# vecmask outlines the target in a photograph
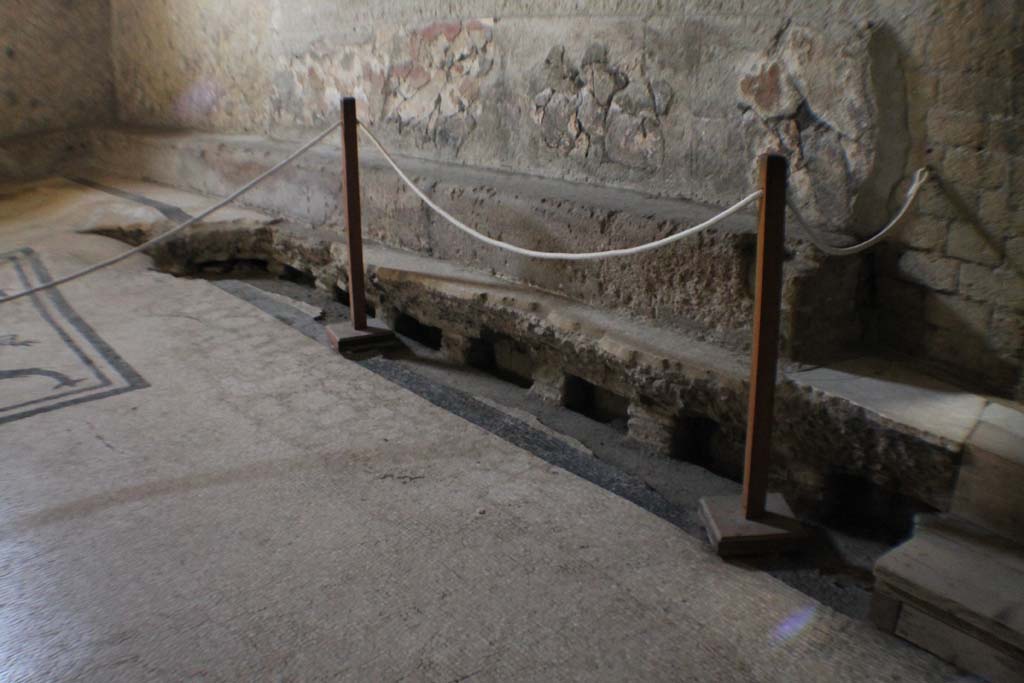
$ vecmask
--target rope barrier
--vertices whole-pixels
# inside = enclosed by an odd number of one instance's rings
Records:
[[[539,259],[571,261],[595,260],[616,257],[633,255],[661,248],[710,227],[741,210],[761,197],[762,191],[758,190],[723,212],[702,223],[667,237],[638,246],[594,252],[575,253],[538,251],[517,246],[486,236],[463,223],[432,201],[401,169],[376,137],[365,124],[359,121],[359,126],[384,157],[386,161],[412,191],[433,210],[458,229],[478,240],[495,247],[518,254]]]
[[[706,221],[664,238],[633,247],[581,253],[538,251],[517,246],[486,236],[460,221],[435,203],[404,173],[371,130],[360,121],[359,126],[391,167],[412,191],[434,211],[458,229],[481,242],[520,255],[545,260],[584,261],[634,255],[661,248],[708,228],[735,214],[759,199],[764,193],[760,190],[752,193],[729,208]],[[227,197],[199,214],[162,234],[116,256],[71,274],[1,298],[0,304],[7,303],[75,280],[124,260],[164,241],[206,218],[250,191],[304,154],[342,126],[340,121],[319,134],[292,154]],[[885,237],[904,217],[928,177],[927,168],[921,168],[916,173],[903,205],[892,221],[872,237],[858,244],[846,247],[832,246],[805,220],[791,201],[786,202],[801,228],[817,248],[828,254],[842,256],[856,254],[872,246]]]
[[[226,198],[194,217],[180,224],[168,231],[134,248],[107,260],[93,265],[74,273],[4,297],[0,299],[0,304],[7,303],[75,280],[124,260],[162,242],[211,215],[250,191],[265,180],[284,168],[318,144],[342,125],[340,121],[318,135],[291,155]]]
[[[486,236],[464,224],[435,203],[417,186],[406,175],[368,127],[360,121],[359,126],[393,169],[411,190],[432,209],[455,227],[474,238],[492,246],[522,255],[540,259],[575,261],[592,260],[637,254],[660,248],[710,227],[739,211],[761,197],[762,191],[758,190],[726,210],[705,222],[659,240],[634,247],[594,252],[575,253],[538,251],[520,247]],[[787,204],[811,242],[824,253],[842,256],[856,254],[869,248],[885,237],[904,217],[929,175],[926,168],[921,168],[915,174],[913,183],[908,189],[905,202],[892,221],[869,240],[847,247],[837,247],[829,244],[801,215],[792,201],[787,198]]]
[[[818,249],[827,254],[839,256],[845,256],[857,254],[869,248],[883,239],[894,227],[900,223],[915,200],[921,188],[928,181],[929,173],[925,166],[916,171],[913,181],[907,192],[903,206],[889,223],[872,237],[860,243],[845,247],[839,247],[831,245],[805,220],[791,200],[787,197],[787,205],[797,220],[798,224],[811,241]]]

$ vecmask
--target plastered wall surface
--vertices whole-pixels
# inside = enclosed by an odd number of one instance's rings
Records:
[[[216,3],[119,0],[114,3],[115,53],[121,118],[124,122],[262,132],[314,127],[336,116],[339,96],[351,93],[362,100],[362,116],[402,151],[445,160],[639,188],[655,193],[727,204],[746,193],[754,179],[754,159],[759,151],[783,147],[794,153],[794,191],[808,215],[837,229],[848,225],[853,214],[865,220],[885,215],[876,205],[886,200],[907,166],[905,120],[877,115],[878,110],[905,109],[891,40],[854,22],[810,18],[802,24],[779,12],[772,16],[708,1],[661,8],[658,3],[597,3],[579,10],[562,3],[445,3],[289,2],[285,0]]]
[[[289,0],[211,3],[194,0],[113,0],[120,119],[125,122],[283,135],[323,124],[336,116],[341,94],[358,96],[362,115],[393,148],[411,155],[625,187],[724,205],[738,200],[753,187],[758,153],[780,150],[791,159],[793,197],[807,218],[839,235],[868,235],[897,208],[914,168],[929,163],[937,177],[896,239],[865,262],[866,302],[861,311],[866,340],[923,357],[1005,394],[1021,391],[1024,158],[1020,146],[1024,83],[1020,4],[1011,0],[860,2],[706,0],[606,2],[300,2]]]
[[[111,56],[110,7],[108,0],[3,0],[0,4],[0,139],[38,133],[46,133],[93,124],[112,122],[114,113],[114,97]]]
[[[1022,4],[1013,0],[782,0],[460,1],[447,2],[288,0],[110,0],[110,42],[118,120],[123,124],[260,134],[295,139],[337,117],[339,97],[350,93],[360,100],[360,115],[397,151],[422,158],[566,179],[725,206],[745,196],[754,186],[757,154],[777,150],[791,159],[791,195],[806,216],[840,240],[870,234],[897,209],[914,170],[927,163],[935,175],[906,224],[883,247],[858,260],[860,282],[851,285],[848,266],[824,259],[818,267],[824,294],[851,302],[849,328],[867,346],[906,353],[979,388],[1021,397],[1024,336],[1024,153],[1021,148],[1024,64]],[[84,15],[75,25],[83,32],[103,3],[52,3]],[[632,271],[610,267],[595,276],[607,291]],[[623,231],[608,238],[631,243],[632,221],[610,221],[603,229]],[[594,240],[568,231],[556,246],[571,250]],[[685,273],[667,273],[644,286],[673,289]],[[46,118],[17,116],[19,133],[44,125]],[[401,237],[402,246],[423,242],[421,234]]]

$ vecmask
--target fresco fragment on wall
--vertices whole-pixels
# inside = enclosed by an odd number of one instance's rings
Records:
[[[464,140],[475,128],[482,111],[481,92],[494,66],[493,19],[475,19],[461,22],[436,22],[412,29],[383,29],[365,44],[336,51],[315,48],[303,54],[291,57],[281,68],[275,81],[275,114],[283,125],[312,125],[337,115],[339,98],[350,93],[359,100],[360,116],[369,122],[395,126],[400,133],[411,133],[419,145],[458,150]]]
[[[879,126],[877,112],[880,99],[891,109],[903,109],[900,74],[889,72],[890,86],[884,93],[872,73],[874,35],[869,31],[851,33],[841,47],[820,32],[788,24],[768,50],[749,59],[737,84],[738,103],[757,138],[756,154],[774,150],[790,158],[790,190],[803,213],[814,222],[841,227],[856,219],[857,194],[879,184],[880,195],[874,203],[885,209],[887,196],[905,164],[906,130]]]
[[[638,60],[611,61],[607,46],[595,44],[588,47],[578,62],[574,61],[561,45],[551,48],[538,79],[538,91],[533,95],[534,119],[540,127],[544,144],[562,155],[593,159],[598,163],[609,162],[640,169],[654,169],[661,166],[664,150],[660,118],[668,113],[673,97],[672,88],[664,81],[652,82],[641,74]]]

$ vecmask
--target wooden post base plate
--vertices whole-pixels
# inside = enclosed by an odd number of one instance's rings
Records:
[[[782,495],[777,493],[769,493],[766,499],[766,514],[755,520],[747,520],[743,514],[741,496],[727,496],[707,497],[700,499],[699,514],[713,547],[718,555],[724,557],[771,554],[794,549],[809,539],[809,534],[795,517]]]
[[[395,333],[376,320],[369,320],[365,330],[356,330],[349,321],[337,323],[326,326],[326,334],[332,345],[343,355],[360,354],[397,346],[399,342]]]

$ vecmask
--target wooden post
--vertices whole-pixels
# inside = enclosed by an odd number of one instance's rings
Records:
[[[343,162],[343,198],[344,202],[349,263],[348,274],[351,323],[356,331],[367,330],[367,321],[360,196],[357,116],[355,98],[345,97],[341,101]]]
[[[760,204],[760,216],[758,232],[754,326],[742,506],[746,519],[757,519],[765,514],[769,469],[778,353],[786,204],[787,162],[785,156],[767,155],[760,159],[760,176],[763,195]]]
[[[767,492],[771,450],[774,400],[778,356],[786,200],[787,162],[783,156],[768,155],[760,159],[762,195],[758,235],[753,344],[743,491],[742,496],[711,496],[700,499],[699,513],[715,551],[723,557],[772,553],[792,548],[807,541],[809,536],[780,494]]]
[[[346,323],[335,323],[325,327],[326,334],[332,345],[343,354],[357,356],[382,350],[395,345],[397,340],[393,332],[379,322],[367,320],[367,309],[361,216],[358,145],[358,123],[355,98],[346,97],[341,100],[343,169],[343,198],[348,249],[348,279],[350,310],[350,321]]]

